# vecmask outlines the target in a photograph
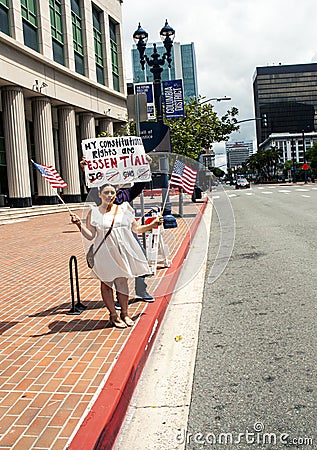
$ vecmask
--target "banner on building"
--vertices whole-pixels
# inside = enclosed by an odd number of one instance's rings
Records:
[[[165,118],[177,118],[184,117],[185,113],[184,106],[184,100],[182,78],[177,80],[169,80],[163,81],[163,90],[164,106],[164,110]]]
[[[155,119],[156,117],[155,113],[154,92],[153,83],[151,82],[146,82],[142,83],[134,83],[134,90],[135,94],[145,94],[147,99],[147,118],[148,120]]]
[[[85,166],[85,173],[86,185],[89,187],[97,187],[107,183],[114,185],[121,185],[133,182],[146,182],[151,180],[151,173],[150,166],[145,156],[145,150],[141,138],[136,136],[125,136],[121,137],[91,138],[82,141],[82,151],[87,163]]]

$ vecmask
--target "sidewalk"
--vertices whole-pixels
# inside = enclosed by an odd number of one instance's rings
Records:
[[[68,213],[63,212],[35,217],[1,226],[1,295],[0,328],[1,335],[0,354],[0,449],[69,449],[110,448],[125,414],[125,409],[139,377],[163,316],[189,245],[205,206],[204,202],[194,204],[187,198],[184,203],[184,217],[177,219],[178,225],[176,229],[164,230],[164,241],[170,246],[172,263],[171,267],[158,269],[156,276],[148,279],[148,291],[155,294],[156,302],[149,305],[141,301],[133,303],[130,307],[130,311],[137,324],[131,329],[119,330],[110,326],[107,313],[100,298],[98,280],[92,278],[86,264],[80,234],[70,222]],[[71,255],[77,256],[81,300],[88,308],[79,315],[66,315],[71,307],[71,301],[68,264]],[[177,211],[178,197],[171,197],[173,211]],[[153,200],[147,198],[146,205]]]

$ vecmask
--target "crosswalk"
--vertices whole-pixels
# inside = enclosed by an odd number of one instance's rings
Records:
[[[219,199],[221,196],[219,195],[222,191],[225,192],[228,198],[238,198],[242,196],[254,196],[258,195],[262,196],[279,195],[284,195],[297,194],[304,198],[310,198],[314,195],[317,190],[317,187],[307,186],[291,186],[283,187],[270,185],[272,186],[252,186],[251,189],[244,190],[234,191],[228,189],[224,189],[221,187],[217,187],[213,192],[212,199],[215,200]]]

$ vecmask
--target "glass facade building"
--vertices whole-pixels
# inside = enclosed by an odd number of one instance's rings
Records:
[[[256,68],[254,76],[253,87],[255,116],[263,120],[256,120],[256,132],[258,146],[262,143],[273,133],[287,133],[312,132],[316,130],[317,122],[316,112],[317,108],[317,63],[309,64],[284,65],[261,67]]]
[[[182,44],[174,42],[172,50],[172,59],[171,68],[169,68],[166,62],[162,69],[161,78],[163,81],[167,80],[182,79],[185,99],[198,96],[198,88],[196,62],[194,43],[188,44]],[[142,70],[139,53],[135,45],[132,49],[133,83],[147,82],[153,82],[153,76],[150,71],[150,67],[146,64],[144,70]],[[163,43],[156,43],[158,53],[162,56],[164,54],[165,50]],[[148,44],[145,53],[150,59],[153,52],[153,44]]]

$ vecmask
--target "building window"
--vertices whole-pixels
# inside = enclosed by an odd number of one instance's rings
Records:
[[[51,29],[52,41],[53,55],[53,59],[60,64],[65,65],[64,58],[64,39],[63,35],[62,14],[61,0],[50,0],[50,13]]]
[[[21,0],[21,6],[22,20],[24,40],[24,44],[29,47],[38,52],[38,32],[37,19],[36,4],[36,0]]]
[[[101,15],[101,11],[99,10],[93,5],[92,8],[93,27],[94,43],[95,56],[96,66],[96,77],[98,83],[104,84],[104,65],[103,61],[102,40],[102,32]]]
[[[112,66],[113,86],[114,90],[120,92],[120,87],[119,68],[119,64],[118,49],[116,31],[117,26],[115,22],[114,21],[110,19],[109,23],[110,39],[111,56]]]
[[[84,50],[82,28],[82,22],[80,5],[79,0],[71,0],[71,11],[72,21],[73,43],[74,48],[75,70],[76,72],[82,75],[85,75],[84,60]]]
[[[9,16],[9,7],[8,0],[0,0],[0,31],[8,35],[10,35]]]

